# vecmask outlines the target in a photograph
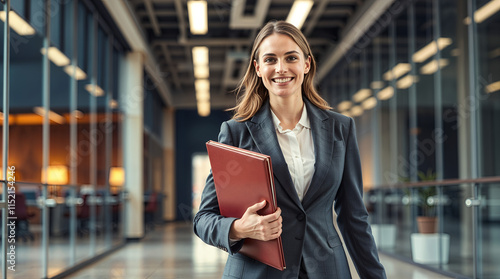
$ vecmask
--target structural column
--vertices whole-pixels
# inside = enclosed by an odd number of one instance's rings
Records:
[[[175,220],[176,216],[175,181],[175,154],[174,150],[175,144],[175,111],[171,108],[165,108],[163,111],[163,142],[164,158],[165,187],[165,203],[163,215],[164,220],[169,221]]]
[[[143,83],[144,69],[144,55],[140,52],[132,52],[127,54],[121,62],[119,91],[120,93],[120,105],[123,115],[123,151],[123,163],[125,174],[125,181],[124,188],[128,193],[128,199],[125,204],[125,223],[124,236],[128,239],[141,239],[144,235],[144,218],[143,151],[143,116],[144,88]]]
[[[468,74],[469,70],[468,51],[468,39],[466,27],[458,22],[457,23],[457,49],[462,50],[462,54],[457,56],[457,105],[456,105],[458,137],[458,169],[459,179],[470,179],[472,176],[472,159],[473,153],[471,147],[471,136],[475,132],[469,120],[470,114],[474,112],[474,109],[470,107],[471,102],[468,97],[469,91],[469,78]],[[467,208],[463,202],[460,206],[460,234],[461,238],[460,243],[460,256],[465,257],[472,257],[474,252],[472,243],[473,235],[472,230],[473,224],[472,220],[473,216],[472,208]],[[473,197],[473,190],[470,184],[462,184],[460,187],[461,200],[462,202],[469,198]],[[463,5],[458,5],[457,17],[457,21],[460,21],[467,16],[467,11]]]

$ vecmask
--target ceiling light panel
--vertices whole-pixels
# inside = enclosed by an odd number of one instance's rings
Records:
[[[351,108],[350,113],[352,116],[356,117],[362,115],[364,111],[362,107],[358,105],[359,106],[355,106]]]
[[[192,52],[193,60],[193,64],[196,65],[204,65],[209,63],[209,52],[208,47],[202,46],[196,46],[198,47],[193,47]]]
[[[382,81],[373,81],[372,83],[371,81],[370,87],[375,90],[380,89],[382,89],[384,86],[384,82]]]
[[[27,36],[34,35],[35,33],[35,29],[27,22],[16,13],[14,11],[10,11],[9,14],[9,20],[10,28],[11,28],[18,34],[22,36]],[[6,12],[4,11],[0,11],[0,18],[4,23],[6,20]]]
[[[67,65],[69,66],[64,67],[64,71],[70,76],[74,76],[76,80],[83,80],[87,78],[87,76],[85,72],[78,67],[76,67],[72,65]]]
[[[352,102],[347,100],[340,102],[337,107],[338,111],[343,112],[351,108],[352,106]]]
[[[206,117],[210,115],[210,102],[208,101],[199,101],[198,100],[197,105],[198,114],[203,117]]]
[[[488,93],[492,93],[498,91],[500,91],[500,81],[496,81],[498,82],[494,82],[486,86],[486,92]]]
[[[60,66],[65,66],[69,64],[70,63],[70,59],[56,47],[53,46],[48,48],[48,58],[56,65],[62,67]],[[43,55],[46,53],[45,48],[43,48],[40,50]]]
[[[360,102],[364,100],[370,96],[371,96],[371,90],[369,89],[363,88],[365,89],[360,89],[358,92],[353,95],[352,99],[356,102]]]
[[[292,24],[298,28],[300,30],[307,17],[314,3],[314,1],[307,1],[295,0],[286,21]]]
[[[386,72],[383,76],[385,80],[388,80],[397,79],[402,76],[409,72],[411,69],[411,65],[407,63],[398,63],[393,69]]]
[[[452,44],[452,40],[449,38],[438,38],[437,43],[433,39],[429,44],[422,48],[420,50],[413,54],[413,61],[417,63],[420,63],[425,61],[432,56],[436,54],[438,49],[441,50]]]
[[[439,69],[441,69],[445,67],[449,64],[449,60],[447,59],[440,59],[439,62],[437,60],[433,60],[425,65],[420,69],[420,73],[424,75],[430,75],[435,73]]]
[[[495,14],[499,11],[500,11],[500,0],[492,0],[474,12],[474,19],[477,23],[481,23]],[[468,17],[464,20],[465,24],[470,25],[471,21],[470,17]]]
[[[400,89],[406,89],[418,81],[418,76],[408,75],[405,76],[397,81],[397,88]]]
[[[208,32],[208,28],[207,5],[207,1],[188,1],[187,6],[188,4],[188,14],[189,18],[190,32],[195,35],[203,35]]]
[[[389,86],[379,91],[377,95],[378,99],[383,100],[387,100],[391,98],[394,94],[394,88],[391,86]]]
[[[376,98],[372,96],[364,101],[363,102],[361,105],[363,109],[368,110],[372,109],[373,108],[377,105],[377,100]]]
[[[104,91],[100,86],[91,84],[87,84],[85,87],[86,90],[91,94],[97,97],[103,96],[104,95]]]

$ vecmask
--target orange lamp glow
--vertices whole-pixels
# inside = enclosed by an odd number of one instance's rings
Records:
[[[111,167],[110,169],[109,184],[112,186],[123,186],[125,178],[125,175],[123,167]]]
[[[52,165],[54,166],[49,166],[47,170],[47,179],[45,180],[45,174],[42,169],[42,181],[44,181],[48,184],[55,185],[64,185],[68,184],[68,167],[63,165]]]

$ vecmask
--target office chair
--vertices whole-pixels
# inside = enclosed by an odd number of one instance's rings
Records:
[[[148,201],[145,208],[145,216],[144,221],[145,219],[145,226],[146,230],[149,229],[154,229],[155,223],[155,216],[157,211],[158,205],[158,195],[156,192],[152,192],[149,196]]]
[[[28,208],[26,202],[26,196],[21,192],[15,192],[15,208],[14,212],[15,212],[14,216],[17,217],[16,222],[17,222],[16,229],[16,238],[21,238],[26,242],[28,238],[33,241],[34,240],[34,236],[31,232],[29,228],[29,219],[35,215],[28,212]]]
[[[90,208],[88,203],[88,199],[89,195],[85,193],[82,197],[83,202],[82,202],[81,206],[77,207],[77,231],[80,236],[82,236],[89,233],[90,210]]]

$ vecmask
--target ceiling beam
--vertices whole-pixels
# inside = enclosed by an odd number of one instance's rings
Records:
[[[153,27],[154,32],[156,36],[160,36],[161,34],[161,30],[159,26],[151,0],[144,0],[144,2],[148,15],[148,16]]]
[[[229,25],[231,29],[247,29],[260,28],[263,24],[265,18],[269,9],[269,6],[271,2],[270,0],[257,0],[257,1],[253,15],[245,15],[246,0],[233,0],[232,2],[230,18],[230,23]]]
[[[318,22],[320,18],[325,10],[328,4],[328,0],[322,0],[317,5],[311,18],[307,23],[307,25],[304,31],[304,34],[306,37],[310,35],[312,31]]]
[[[175,68],[170,54],[166,45],[162,45],[161,47],[163,55],[165,58],[167,65],[168,69],[172,76],[172,80],[174,84],[176,87],[177,91],[182,91],[182,87],[179,81],[179,77],[178,73]]]
[[[215,10],[209,9],[208,9],[207,13],[209,17],[222,16],[228,16],[229,14],[229,9],[216,8]],[[155,14],[158,16],[173,17],[177,16],[177,11],[173,10],[155,10]],[[140,16],[145,16],[147,15],[147,11],[145,11],[141,10],[136,13]],[[188,15],[187,11],[184,11],[184,16],[187,17]]]
[[[182,0],[175,0],[175,8],[177,15],[177,19],[179,24],[180,40],[185,40],[187,37],[187,26],[184,15],[184,12]]]
[[[329,9],[327,9],[326,8],[322,15],[329,16],[350,16],[354,13],[353,12],[352,8],[348,7],[341,8],[337,7]]]
[[[165,22],[162,22],[158,23],[159,28],[175,29],[179,28],[179,24],[178,24],[175,22],[171,22],[167,23]],[[209,24],[209,28],[227,28],[227,23],[221,22],[210,22]],[[143,23],[142,26],[146,28],[153,28],[153,24],[149,23]]]
[[[205,39],[191,39],[179,40],[157,39],[152,42],[152,46],[163,45],[161,44],[176,46],[194,46],[203,45],[209,47],[227,47],[231,46],[238,47],[251,47],[253,42],[253,38],[249,39],[243,38],[234,38],[230,39],[226,38],[207,38]],[[310,45],[329,45],[335,42],[325,38],[312,38],[308,40]]]
[[[225,46],[251,46],[252,40],[250,39],[238,39],[218,38],[209,38],[205,39],[187,39],[181,40],[183,39],[176,40],[158,39],[151,43],[153,46],[165,44],[167,45],[180,46],[178,45],[185,46],[197,46],[202,45],[210,47]]]
[[[341,20],[320,20],[315,26],[315,28],[328,28],[337,27],[341,28],[345,27],[345,22]]]

